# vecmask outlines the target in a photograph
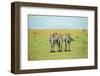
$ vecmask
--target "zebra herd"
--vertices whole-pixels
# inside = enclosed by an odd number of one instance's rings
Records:
[[[69,33],[64,35],[63,37],[63,34],[57,33],[52,33],[49,39],[50,44],[51,48],[51,52],[55,52],[55,48],[57,45],[58,49],[58,52],[62,52],[62,48],[63,42],[65,46],[64,51],[70,51],[70,45],[71,41],[74,41],[74,39],[72,39],[70,34]]]

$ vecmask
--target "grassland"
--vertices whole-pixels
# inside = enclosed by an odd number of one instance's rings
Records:
[[[28,60],[50,60],[65,59],[72,59],[87,58],[88,56],[88,52],[87,48],[88,50],[87,44],[88,46],[88,35],[87,30],[35,30],[29,29],[28,36]],[[49,38],[50,36],[53,32],[65,34],[63,33],[70,33],[72,37],[75,41],[74,40],[71,44],[71,51],[69,52],[64,52],[66,51],[51,53],[50,51],[50,47]],[[63,51],[64,49],[64,42],[63,44]]]

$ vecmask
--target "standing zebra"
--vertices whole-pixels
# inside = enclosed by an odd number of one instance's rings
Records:
[[[65,51],[69,50],[70,52],[70,47],[71,41],[74,41],[74,39],[72,39],[70,34],[66,34],[64,39],[65,45]]]
[[[59,34],[58,37],[58,51],[61,52],[62,50],[62,48],[63,38],[62,34]]]
[[[52,33],[49,39],[49,41],[51,45],[51,52],[55,52],[55,46],[58,45],[58,40],[57,33],[53,33],[53,35]]]

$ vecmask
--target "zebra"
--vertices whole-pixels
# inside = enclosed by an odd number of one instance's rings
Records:
[[[63,38],[62,34],[59,34],[58,37],[58,52],[61,52],[62,50]]]
[[[64,43],[65,41],[65,51],[69,50],[70,52],[70,47],[71,41],[74,41],[74,39],[72,39],[70,34],[68,33],[69,34],[65,34]]]
[[[61,52],[62,50],[62,46],[64,41],[65,43],[65,50],[64,48],[65,51],[69,50],[70,52],[70,47],[71,41],[74,41],[74,39],[72,39],[70,34],[68,33],[69,34],[65,34],[64,39],[62,35],[63,34],[53,33],[52,33],[49,39],[49,40],[51,47],[51,52],[55,52],[55,48],[57,45],[58,49],[58,52]]]
[[[58,40],[57,33],[53,33],[53,35],[52,33],[49,39],[49,40],[51,47],[51,52],[55,52],[55,46],[58,45]]]

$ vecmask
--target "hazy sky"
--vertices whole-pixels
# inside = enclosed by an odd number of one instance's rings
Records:
[[[29,15],[28,18],[28,25],[30,29],[87,29],[88,27],[88,17],[84,17],[72,16],[50,16],[36,15]]]

